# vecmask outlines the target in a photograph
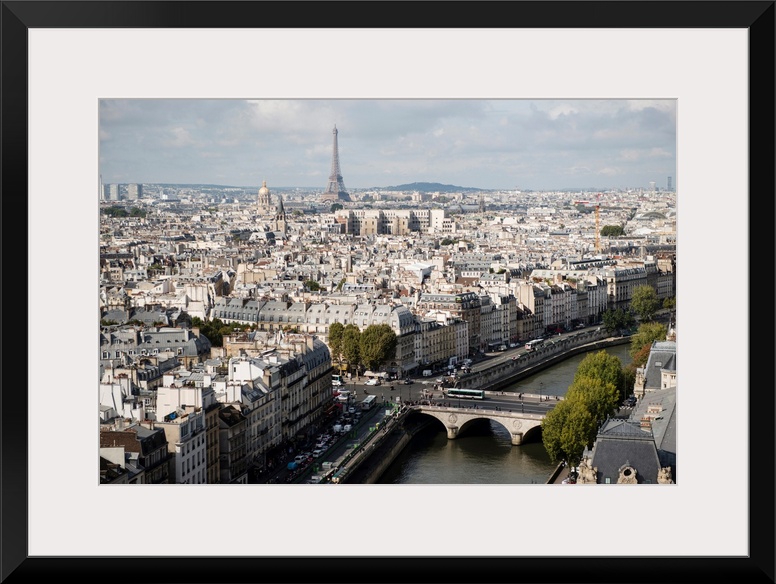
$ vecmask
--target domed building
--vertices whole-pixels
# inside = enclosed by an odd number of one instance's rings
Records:
[[[267,185],[266,180],[264,180],[262,186],[258,192],[258,203],[257,210],[260,216],[262,216],[270,214],[270,191]]]
[[[287,231],[287,223],[282,198],[278,195],[278,203],[275,207],[271,203],[271,194],[270,190],[267,186],[266,180],[264,180],[262,186],[258,191],[257,210],[259,219],[266,219],[270,224],[272,230],[285,234]]]

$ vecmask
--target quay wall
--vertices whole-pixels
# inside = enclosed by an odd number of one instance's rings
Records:
[[[416,433],[435,421],[429,420],[419,422],[412,418],[406,419],[406,410],[399,420],[393,421],[392,428],[385,435],[373,437],[353,461],[344,483],[359,484],[375,484],[385,471],[409,444]],[[600,350],[610,346],[614,346],[631,342],[629,337],[610,337],[570,347],[562,347],[555,351],[546,351],[531,355],[531,364],[517,367],[513,361],[467,376],[462,385],[493,390],[505,387],[568,358],[581,353]],[[560,464],[548,479],[547,484],[555,482],[563,468]],[[480,385],[473,385],[469,380],[475,376],[479,379]]]
[[[556,346],[538,350],[534,353],[520,356],[516,361],[509,360],[461,378],[459,385],[463,387],[490,390],[499,390],[504,388],[556,364],[570,357],[583,353],[600,350],[612,346],[629,343],[630,337],[611,337],[569,346],[569,344],[562,341]]]
[[[414,417],[410,418],[403,417],[400,423],[396,424],[389,432],[372,441],[364,450],[358,461],[355,461],[348,473],[345,483],[365,484],[372,484],[376,483],[388,467],[393,463],[396,458],[409,444],[416,433],[436,421]]]

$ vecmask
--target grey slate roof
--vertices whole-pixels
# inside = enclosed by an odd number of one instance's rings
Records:
[[[641,429],[637,422],[613,418],[606,421],[599,431],[593,451],[591,465],[597,469],[597,482],[602,485],[608,481],[613,484],[617,482],[620,468],[627,464],[636,470],[638,482],[656,484],[658,473],[661,467],[652,433]]]
[[[646,394],[644,398],[639,401],[633,411],[632,418],[638,420],[647,415],[648,407],[659,405],[663,410],[652,421],[652,431],[662,467],[671,466],[673,479],[677,482],[676,457],[676,405],[677,387],[664,389],[656,390]]]
[[[652,346],[648,360],[644,368],[645,378],[645,391],[661,389],[661,371],[676,371],[676,341],[655,341]]]

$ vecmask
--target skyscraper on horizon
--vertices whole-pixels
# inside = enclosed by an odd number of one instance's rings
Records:
[[[320,199],[322,201],[329,201],[333,202],[340,201],[351,201],[350,195],[346,192],[342,175],[340,169],[338,150],[338,131],[335,124],[333,131],[333,145],[331,170],[326,190],[325,190]]]

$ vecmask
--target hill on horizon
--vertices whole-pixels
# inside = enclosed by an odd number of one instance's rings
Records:
[[[468,187],[463,187],[438,183],[422,182],[415,182],[401,185],[381,187],[374,187],[386,190],[408,191],[429,192],[450,192],[475,191],[486,190]]]

